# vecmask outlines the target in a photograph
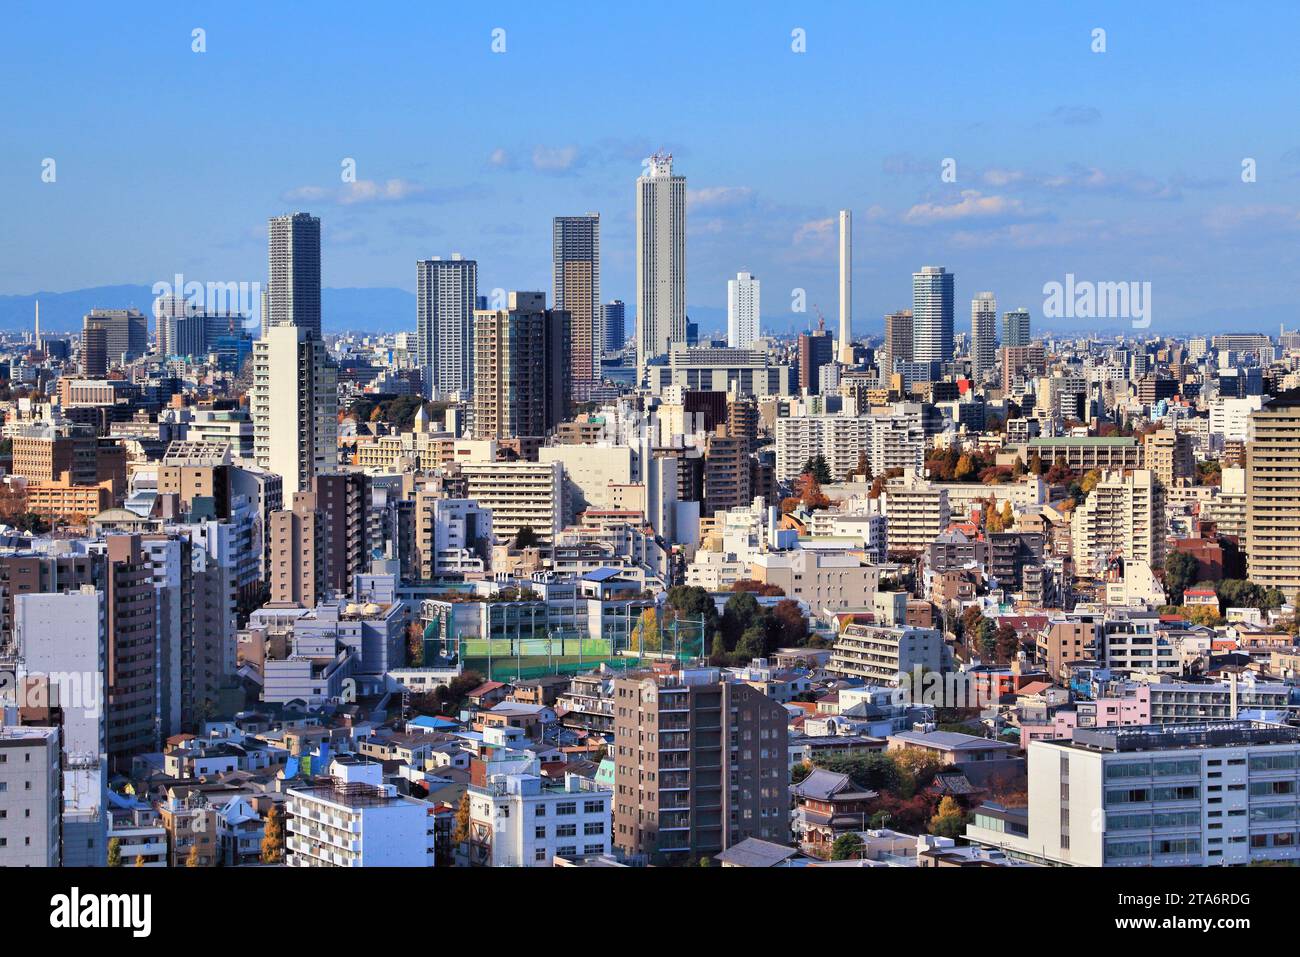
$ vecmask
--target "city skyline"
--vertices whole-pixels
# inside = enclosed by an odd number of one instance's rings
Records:
[[[602,214],[602,295],[635,304],[635,213],[630,184],[654,149],[670,150],[687,178],[688,307],[704,328],[723,328],[727,280],[742,268],[764,277],[766,328],[786,334],[816,326],[815,306],[835,312],[835,210],[857,211],[854,307],[858,337],[880,334],[883,315],[909,305],[908,274],[934,261],[958,275],[958,300],[991,289],[1002,303],[1029,308],[1042,329],[1085,334],[1104,322],[1042,316],[1043,285],[1073,275],[1092,281],[1151,281],[1155,297],[1154,330],[1294,326],[1296,291],[1275,280],[1294,260],[1300,149],[1284,126],[1264,120],[1287,106],[1271,75],[1285,57],[1268,55],[1295,11],[1277,9],[1278,29],[1267,36],[1202,12],[1139,19],[1117,6],[1024,20],[1020,4],[949,13],[950,30],[931,36],[888,9],[867,17],[846,6],[813,16],[765,10],[743,25],[706,15],[698,36],[675,38],[670,64],[684,88],[694,82],[740,103],[733,117],[673,115],[659,98],[636,98],[596,135],[567,113],[528,123],[511,93],[558,32],[594,43],[627,27],[620,11],[547,23],[525,9],[507,9],[480,27],[459,23],[445,42],[448,66],[472,67],[485,82],[452,123],[467,145],[434,160],[411,124],[379,125],[401,103],[383,100],[413,67],[395,64],[381,76],[343,81],[317,75],[294,56],[258,79],[239,75],[288,25],[271,13],[205,14],[206,52],[191,52],[189,14],[151,13],[147,39],[115,30],[101,40],[123,56],[146,42],[175,83],[143,90],[129,74],[100,79],[83,101],[83,76],[74,65],[42,91],[61,119],[39,122],[21,94],[7,135],[27,147],[0,166],[0,184],[12,199],[0,298],[122,284],[150,284],[179,271],[205,280],[246,281],[264,277],[266,216],[306,208],[321,217],[325,287],[415,290],[408,263],[455,248],[481,263],[483,289],[549,289],[548,233],[554,216],[587,210]],[[178,141],[179,163],[93,151],[100,125],[69,122],[108,95],[135,97],[146,114],[188,117],[184,103],[210,104],[217,93],[263,147],[238,178],[227,176],[225,158]],[[912,90],[895,81],[874,84],[866,105],[844,85],[855,44],[868,44],[883,76],[897,53],[871,40],[888,30],[914,60]],[[332,123],[274,126],[263,83],[306,94],[304,82],[346,108],[376,101],[372,111],[331,111]],[[1018,68],[957,79],[943,59],[959,36],[983,38],[991,56],[1013,56]],[[608,87],[583,93],[601,105],[635,88],[644,55],[633,50]],[[1159,70],[1170,89],[1201,91],[1197,109],[1132,85]],[[381,36],[402,46],[411,41],[363,26],[348,65],[364,65]],[[1229,71],[1209,85],[1201,66],[1249,56],[1251,76]],[[32,52],[5,49],[19,94],[40,72],[21,70]],[[206,223],[201,242],[175,229],[177,207]],[[14,35],[40,36],[52,26],[19,11]],[[323,44],[340,25],[327,5],[310,38]],[[725,75],[735,57],[764,69],[743,82]],[[1198,148],[1207,117],[1224,128],[1212,152]],[[753,149],[736,152],[733,124],[754,126]],[[118,117],[124,141],[145,130],[133,111]],[[111,210],[123,243],[96,243]],[[480,129],[469,116],[486,108],[507,122]],[[1096,23],[1108,31],[1105,53],[1090,50]],[[505,53],[491,52],[497,19],[505,32]],[[577,80],[556,78],[547,92],[569,94]],[[56,182],[40,180],[45,157],[57,161]],[[699,44],[710,44],[715,66],[698,65]],[[794,29],[805,31],[805,53],[792,51]],[[1142,122],[1160,104],[1158,132]],[[794,311],[794,289],[805,291],[804,312]],[[354,162],[355,182],[341,181],[347,160]],[[955,180],[943,180],[944,160],[954,161]],[[1255,165],[1255,182],[1242,179],[1247,158]],[[1031,91],[1019,82],[1022,74],[1039,76]],[[932,105],[923,118],[913,108],[921,98]],[[818,143],[842,143],[829,159]],[[144,13],[115,14],[127,25]],[[1004,103],[995,121],[984,107]]]

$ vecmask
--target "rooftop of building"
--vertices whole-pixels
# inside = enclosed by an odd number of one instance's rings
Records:
[[[1300,728],[1249,721],[1231,721],[1191,725],[1152,725],[1091,729],[1075,729],[1072,741],[1055,743],[1081,750],[1100,752],[1143,752],[1286,744],[1300,744]]]

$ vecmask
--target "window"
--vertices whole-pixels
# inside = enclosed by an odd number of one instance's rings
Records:
[[[556,811],[557,815],[562,816],[575,815],[577,812],[577,804],[575,800],[574,802],[564,802],[556,804]]]
[[[604,810],[604,801],[594,800],[596,801],[584,801],[584,814],[602,813]]]
[[[577,831],[576,824],[564,824],[556,826],[556,838],[572,837],[576,836]]]
[[[604,822],[589,822],[584,825],[584,836],[602,835],[605,833],[605,826]]]

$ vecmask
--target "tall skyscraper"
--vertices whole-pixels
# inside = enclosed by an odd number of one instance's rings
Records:
[[[913,357],[913,315],[911,310],[901,310],[884,316],[885,328],[881,369],[886,374],[892,373],[895,361],[911,361]]]
[[[571,390],[571,319],[566,311],[546,309],[543,292],[510,292],[508,310],[480,310],[475,313],[474,431],[477,438],[506,439],[544,436],[567,417]]]
[[[838,357],[840,362],[847,365],[853,363],[852,336],[852,215],[850,210],[840,210],[839,215],[839,340]]]
[[[555,309],[570,312],[572,328],[572,384],[574,401],[585,402],[590,398],[591,389],[601,378],[600,361],[604,345],[600,291],[600,214],[592,213],[580,216],[556,216],[553,221],[553,304]]]
[[[602,306],[602,325],[604,337],[604,351],[609,352],[617,352],[622,350],[626,343],[625,320],[625,303],[619,299],[614,299]]]
[[[1003,339],[1002,346],[1007,347],[1017,347],[1031,345],[1030,315],[1027,309],[1021,308],[1004,313],[1003,322]]]
[[[291,325],[306,328],[318,339],[321,334],[321,272],[320,219],[305,212],[270,218],[268,222],[268,280],[264,307],[267,311],[263,318],[263,329],[281,325]]]
[[[971,338],[971,351],[972,377],[977,383],[983,381],[986,375],[997,366],[996,322],[997,317],[995,296],[992,292],[980,292],[972,301]]]
[[[1261,410],[1249,414],[1249,439],[1246,445],[1246,534],[1245,547],[1249,580],[1263,587],[1281,588],[1288,601],[1293,600],[1300,585],[1300,392],[1289,391],[1270,398]]]
[[[913,275],[913,359],[922,362],[933,361],[946,362],[952,358],[954,317],[954,276],[942,267],[927,266]]]
[[[728,345],[733,348],[750,348],[760,334],[760,281],[747,272],[738,272],[736,278],[728,281]]]
[[[284,496],[311,489],[315,475],[336,470],[338,463],[337,426],[338,401],[337,388],[338,369],[330,359],[322,339],[314,337],[309,327],[283,324],[270,326],[265,337],[254,344],[254,382],[251,393],[251,410],[254,426],[255,457],[258,465],[282,476]]]
[[[455,392],[468,393],[473,389],[473,316],[478,301],[477,286],[477,263],[454,253],[450,261],[437,257],[417,262],[417,361],[423,372],[425,397],[443,397]]]
[[[660,152],[649,158],[647,172],[637,179],[637,369],[643,374],[648,360],[668,353],[670,341],[684,342],[686,338],[686,177],[673,174],[672,155]]]

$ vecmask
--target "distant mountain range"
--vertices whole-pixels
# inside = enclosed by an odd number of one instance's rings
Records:
[[[93,308],[136,308],[151,316],[154,297],[151,286],[135,285],[114,285],[88,288],[59,293],[41,292],[29,295],[0,295],[0,330],[30,330],[33,326],[36,300],[40,300],[42,331],[54,333],[81,332],[83,317]],[[416,300],[414,294],[397,288],[326,288],[322,290],[323,326],[326,332],[365,331],[387,333],[415,329]]]
[[[1126,320],[1034,319],[1035,334],[1050,333],[1073,336],[1121,333],[1180,336],[1229,332],[1258,332],[1274,334],[1284,322],[1288,328],[1300,327],[1300,316],[1294,304],[1223,310],[1172,320],[1157,316],[1148,330],[1134,330]],[[36,300],[40,300],[43,331],[54,333],[80,332],[83,317],[93,308],[137,308],[151,316],[154,297],[151,286],[123,284],[88,288],[59,293],[43,292],[27,295],[0,295],[0,331],[31,330]],[[391,287],[363,287],[355,288],[325,288],[322,293],[323,330],[336,333],[355,331],[386,333],[415,330],[416,304],[414,293]],[[725,334],[727,313],[724,307],[688,306],[688,315],[705,336]],[[816,324],[806,315],[763,316],[764,330],[775,335],[797,333]],[[856,334],[881,335],[880,318],[857,316],[854,323]],[[635,319],[630,308],[625,327],[629,337],[634,333]],[[837,322],[828,316],[826,326],[834,332]],[[956,331],[966,331],[958,317]]]

